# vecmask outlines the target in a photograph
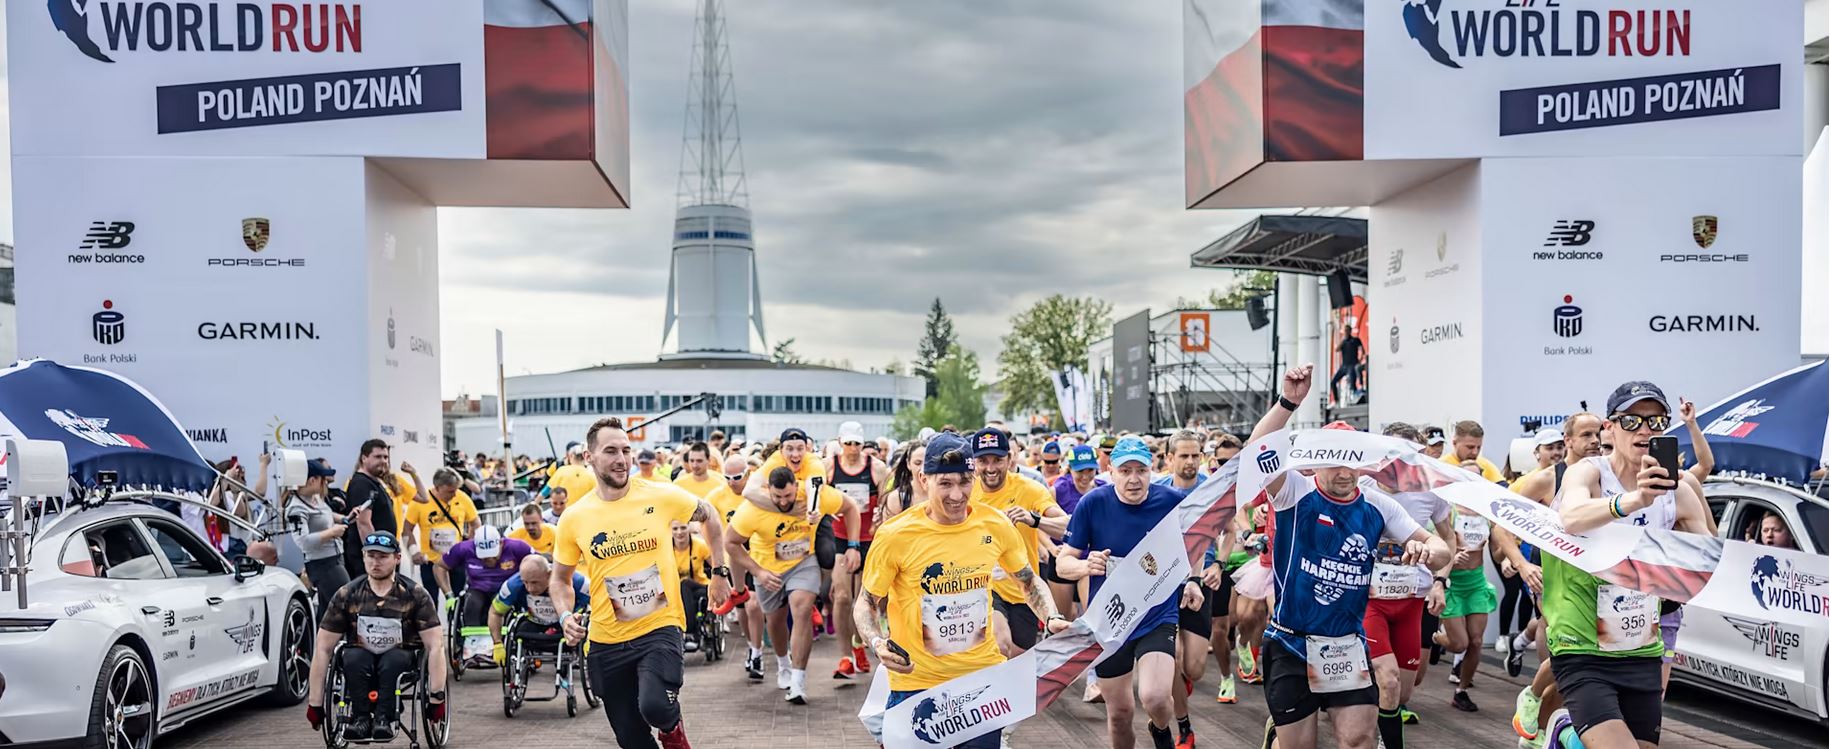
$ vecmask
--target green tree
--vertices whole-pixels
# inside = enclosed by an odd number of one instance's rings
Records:
[[[793,345],[796,339],[792,337],[779,340],[772,349],[771,360],[779,364],[795,365],[805,363],[803,357],[793,350]]]
[[[1205,298],[1195,300],[1179,297],[1173,305],[1172,309],[1203,309],[1236,310],[1244,309],[1248,298],[1268,293],[1276,284],[1276,273],[1264,270],[1249,271],[1235,271],[1227,287],[1212,289]]]
[[[917,356],[912,366],[912,374],[926,379],[926,396],[934,396],[938,390],[937,368],[940,361],[948,355],[957,342],[957,335],[950,316],[946,312],[940,299],[935,297],[925,322],[924,334],[918,346]]]
[[[935,366],[937,393],[924,399],[922,403],[906,406],[894,415],[891,431],[898,440],[912,439],[925,427],[938,429],[947,423],[963,429],[971,429],[983,424],[985,419],[984,397],[987,387],[980,380],[980,369],[977,354],[956,345]]]
[[[1065,366],[1086,366],[1088,344],[1111,333],[1111,304],[1094,297],[1067,297],[1057,294],[1044,299],[1011,318],[1011,331],[1002,337],[1003,349],[998,357],[1001,387],[1004,393],[1002,411],[1011,414],[1054,409],[1055,397],[1050,378]]]

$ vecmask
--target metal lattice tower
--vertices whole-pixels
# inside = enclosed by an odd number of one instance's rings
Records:
[[[676,352],[662,357],[762,358],[751,348],[751,329],[766,352],[767,348],[736,102],[730,49],[727,43],[723,0],[699,0],[691,59],[666,312],[662,342],[665,351],[670,333],[676,332]]]
[[[748,199],[730,47],[727,42],[723,0],[701,0],[697,14],[690,61],[683,142],[677,191],[677,207],[696,205],[728,205],[748,209]]]

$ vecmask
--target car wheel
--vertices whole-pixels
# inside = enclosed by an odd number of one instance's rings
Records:
[[[152,679],[143,659],[136,651],[124,644],[115,644],[109,651],[97,676],[87,732],[83,744],[86,749],[149,749],[156,730]]]
[[[263,699],[266,704],[277,708],[297,705],[307,697],[315,635],[310,610],[302,600],[295,598],[288,601],[283,620],[281,646],[277,654],[278,664],[278,678],[275,688]]]

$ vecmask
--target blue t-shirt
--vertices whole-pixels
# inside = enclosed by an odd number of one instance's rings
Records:
[[[1302,635],[1333,637],[1355,634],[1364,635],[1363,623],[1375,561],[1374,552],[1382,540],[1403,542],[1420,528],[1391,497],[1362,489],[1360,498],[1344,503],[1325,497],[1306,476],[1291,474],[1271,501],[1275,526],[1272,554],[1276,602],[1271,621],[1297,634],[1290,634],[1268,625],[1265,634],[1302,660],[1308,657]]]
[[[1197,568],[1198,573],[1210,566],[1215,564],[1217,559],[1217,544],[1211,543],[1206,549],[1202,562]],[[1186,496],[1189,490],[1179,489],[1173,484],[1173,474],[1165,474],[1152,480],[1152,484],[1169,488]],[[1209,477],[1207,471],[1198,472],[1196,487],[1206,482]]]
[[[559,611],[553,610],[551,599],[547,596],[530,597],[520,573],[516,573],[503,583],[494,603],[494,608],[500,613],[506,614],[516,611],[526,610],[539,624],[557,624]],[[575,571],[572,581],[574,591],[575,611],[585,611],[590,599],[586,577]],[[530,606],[530,598],[534,599]]]
[[[1057,504],[1064,512],[1072,515],[1083,496],[1076,488],[1072,474],[1065,474],[1057,477],[1051,486],[1055,495]],[[1110,484],[1106,480],[1096,477],[1094,484],[1096,488]]]
[[[503,583],[512,576],[517,575],[522,559],[534,553],[529,545],[517,539],[503,538],[499,555],[489,560],[480,559],[474,552],[474,543],[469,539],[456,543],[443,557],[446,567],[456,568],[461,563],[465,567],[467,587],[490,596],[496,595]]]
[[[1085,552],[1104,550],[1119,558],[1129,555],[1140,541],[1179,505],[1185,495],[1173,488],[1152,484],[1143,503],[1129,505],[1120,500],[1111,485],[1099,487],[1083,496],[1071,518],[1063,544]],[[1128,641],[1142,637],[1158,626],[1176,622],[1182,586],[1172,587],[1175,594],[1147,611],[1130,635]],[[1104,581],[1104,576],[1090,577],[1090,595],[1097,594]]]

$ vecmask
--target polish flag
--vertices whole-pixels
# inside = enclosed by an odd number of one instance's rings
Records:
[[[1320,514],[1317,517],[1319,523],[1327,526],[1334,527],[1336,523],[1331,516]]]
[[[593,29],[590,0],[486,0],[484,21],[487,157],[493,159],[536,159],[559,160],[590,159],[593,145]],[[619,61],[610,60],[616,81],[623,81]]]
[[[1264,0],[1255,3],[1232,0],[1184,0],[1185,156],[1186,202],[1193,204],[1266,161],[1315,161],[1360,160],[1363,155],[1363,0]]]

